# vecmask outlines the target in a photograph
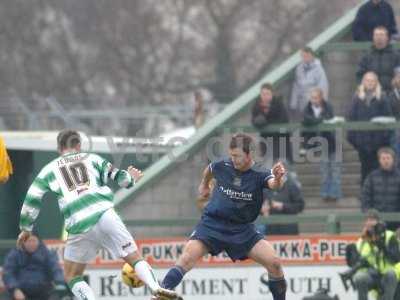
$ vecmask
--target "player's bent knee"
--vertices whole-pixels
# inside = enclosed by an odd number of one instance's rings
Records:
[[[267,267],[268,272],[272,275],[276,277],[278,277],[282,276],[282,266],[280,258],[278,256],[274,256],[271,260],[270,264]]]

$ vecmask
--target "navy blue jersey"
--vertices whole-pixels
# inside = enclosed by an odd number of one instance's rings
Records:
[[[210,197],[210,201],[205,208],[204,215],[218,220],[231,222],[238,224],[247,224],[253,222],[258,217],[263,201],[263,190],[267,185],[267,181],[273,176],[270,170],[264,172],[251,168],[245,172],[241,172],[235,169],[231,159],[226,159],[209,164],[209,167],[216,181],[216,184]]]

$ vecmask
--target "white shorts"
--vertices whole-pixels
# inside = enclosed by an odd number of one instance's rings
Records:
[[[111,254],[114,259],[118,258],[122,258],[134,252],[138,249],[136,244],[131,235],[128,231],[120,218],[113,209],[109,209],[102,215],[97,224],[92,227],[89,231],[81,234],[69,235],[66,244],[64,254],[64,259],[74,262],[81,263],[87,263],[95,259],[98,250],[102,248],[106,249]]]

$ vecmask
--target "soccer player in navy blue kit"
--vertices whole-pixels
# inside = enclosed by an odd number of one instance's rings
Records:
[[[209,202],[205,208],[201,220],[196,227],[174,267],[170,269],[163,281],[163,288],[174,289],[182,280],[184,275],[193,268],[199,259],[208,253],[216,255],[223,251],[227,253],[233,261],[242,260],[249,258],[265,267],[269,275],[269,288],[275,300],[285,300],[286,290],[286,283],[280,261],[271,245],[256,229],[253,223],[258,216],[263,202],[263,188],[278,189],[282,187],[284,183],[285,168],[281,163],[277,163],[271,170],[261,171],[254,168],[255,163],[252,157],[252,150],[254,143],[250,136],[243,134],[235,134],[230,141],[229,158],[211,163],[204,171],[199,188],[200,196],[207,197],[210,193],[209,183],[214,178],[216,182]]]

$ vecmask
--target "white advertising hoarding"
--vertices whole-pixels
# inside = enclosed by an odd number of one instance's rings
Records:
[[[186,300],[273,300],[267,285],[268,277],[266,271],[262,267],[254,266],[240,266],[238,267],[224,267],[198,268],[193,270],[187,274],[177,290]],[[356,299],[356,294],[352,290],[346,292],[337,273],[347,269],[343,266],[287,266],[285,270],[286,277],[288,284],[287,300],[301,300],[304,296],[309,296],[316,292],[319,288],[328,288],[331,292],[332,296],[337,294],[340,300],[347,299]],[[96,294],[97,299],[124,300],[132,299],[143,300],[149,300],[150,296],[149,292],[146,288],[131,289],[121,282],[119,273],[121,269],[91,269],[86,272],[89,278],[90,284]],[[162,279],[168,269],[156,269],[155,271],[157,278]]]
[[[277,236],[268,238],[282,262],[288,284],[287,300],[300,300],[315,293],[319,288],[327,288],[332,296],[337,294],[340,300],[357,299],[354,291],[345,292],[338,273],[347,269],[345,265],[345,250],[347,245],[356,241],[358,237],[354,235],[304,235],[300,236]],[[187,274],[176,290],[188,300],[273,300],[267,285],[268,278],[266,270],[249,260],[233,263],[226,254],[222,253],[216,257],[206,256],[199,261],[198,267]],[[123,260],[112,260],[109,254],[105,251],[100,251],[95,259],[89,264],[89,268],[86,273],[98,299],[121,300],[125,299],[150,300],[150,294],[145,288],[135,289],[130,289],[120,281],[120,271],[123,264]],[[181,255],[186,242],[185,238],[166,238],[136,240],[141,255],[154,267],[157,276],[161,281],[167,271]],[[65,245],[62,241],[46,241],[47,245],[58,253],[61,264]]]

